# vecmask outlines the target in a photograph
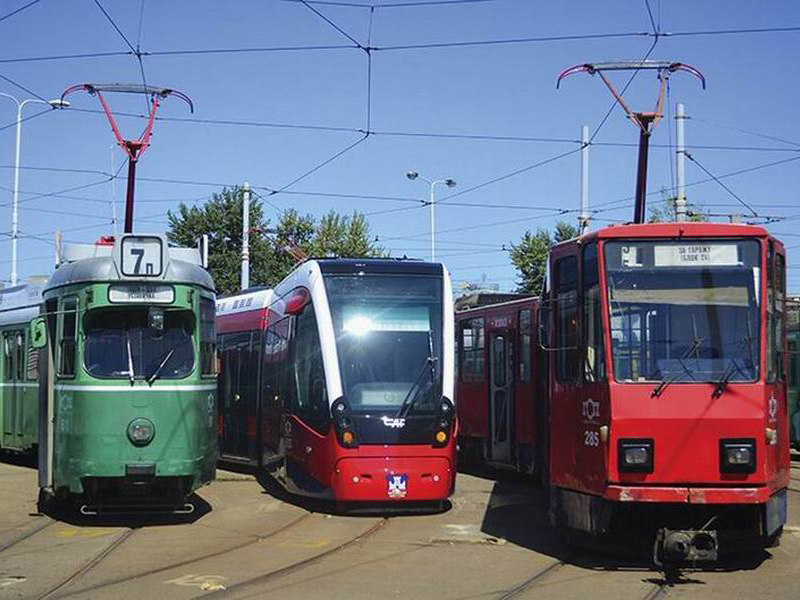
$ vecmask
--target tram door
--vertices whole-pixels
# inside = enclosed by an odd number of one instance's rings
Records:
[[[511,463],[513,450],[512,445],[514,416],[513,411],[514,404],[513,393],[513,371],[511,359],[511,337],[506,333],[491,335],[490,348],[490,419],[491,429],[490,460],[498,462]]]

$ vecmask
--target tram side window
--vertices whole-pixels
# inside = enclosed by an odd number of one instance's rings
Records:
[[[576,256],[570,256],[558,260],[555,264],[555,304],[554,308],[555,316],[555,367],[557,380],[561,382],[573,382],[578,376],[578,333],[577,288],[578,262]]]
[[[313,305],[309,303],[297,317],[295,323],[295,332],[292,351],[292,361],[295,392],[292,404],[294,414],[298,415],[309,425],[318,430],[326,428],[329,421],[328,403],[321,345]]]
[[[775,341],[775,360],[777,367],[777,375],[780,380],[785,380],[784,360],[785,340],[786,340],[785,321],[785,311],[786,307],[785,303],[786,295],[785,260],[783,254],[776,254],[775,271],[775,276],[772,280],[775,288],[775,304],[774,315],[775,331],[773,338]]]
[[[519,374],[521,382],[531,382],[531,368],[532,354],[531,341],[532,337],[531,326],[531,309],[524,309],[519,311],[518,324],[519,322],[520,350],[520,355]]]
[[[215,304],[213,300],[206,298],[201,298],[200,303],[200,353],[201,375],[214,375],[216,371],[216,346],[215,329],[214,325],[215,321]]]
[[[13,380],[13,338],[11,333],[5,333],[3,336],[3,369],[4,379],[8,381]]]
[[[583,248],[583,277],[582,281],[583,301],[583,321],[584,359],[583,363],[584,380],[588,382],[602,381],[606,378],[603,342],[603,335],[597,249],[597,244],[593,243]]]
[[[265,333],[262,376],[262,398],[266,404],[276,407],[285,406],[291,406],[290,401],[291,397],[284,382],[287,362],[288,364],[288,347],[290,318],[286,317],[268,327]]]
[[[15,378],[18,382],[24,380],[25,362],[25,346],[23,332],[17,332],[16,335],[16,369]]]
[[[465,382],[483,382],[485,377],[484,350],[485,346],[484,327],[484,319],[480,316],[461,323],[460,339],[460,366],[461,380]]]
[[[62,306],[62,317],[61,336],[59,348],[59,375],[63,377],[74,377],[75,373],[76,355],[77,299],[73,297],[64,300]]]
[[[775,381],[776,377],[776,370],[777,362],[776,351],[778,343],[775,334],[775,312],[774,262],[775,256],[773,243],[770,241],[768,249],[766,271],[766,287],[767,295],[766,310],[767,314],[766,327],[766,381]]]

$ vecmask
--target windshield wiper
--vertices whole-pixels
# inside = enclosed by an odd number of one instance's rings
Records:
[[[419,385],[426,371],[426,367],[430,367],[431,387],[435,378],[435,363],[438,359],[433,356],[433,349],[432,334],[428,330],[428,354],[417,377],[404,398],[397,413],[394,418],[398,418],[406,416],[417,400],[419,393],[422,388]]]
[[[697,352],[704,341],[703,338],[695,337],[693,343],[678,359],[680,364],[688,375],[694,379],[694,376],[691,371],[683,361],[693,353]],[[670,376],[664,379],[657,384],[656,385],[651,393],[651,398],[660,396],[660,395],[666,387],[677,379],[681,372],[673,372]]]
[[[174,353],[176,349],[172,347],[160,363],[159,365],[153,373],[147,380],[147,384],[152,385],[155,380],[156,380],[167,363]]]
[[[749,316],[747,322],[747,334],[739,340],[734,354],[730,357],[728,366],[726,370],[717,382],[711,397],[716,398],[720,397],[728,383],[736,371],[744,374],[736,362],[743,348],[745,341],[750,349],[751,361],[751,365],[753,364],[752,355],[752,340]]]
[[[133,364],[132,353],[132,347],[130,335],[130,331],[126,326],[126,343],[127,351],[128,371],[129,379],[132,386],[135,382],[135,377]]]

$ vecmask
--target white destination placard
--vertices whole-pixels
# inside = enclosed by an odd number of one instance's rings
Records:
[[[697,266],[735,266],[739,264],[737,248],[735,244],[694,243],[688,244],[655,245],[654,250],[654,263],[656,267]]]
[[[136,285],[132,286],[128,285],[122,286],[114,285],[109,288],[109,301],[113,303],[172,303],[174,300],[174,290],[171,286],[163,285]]]
[[[122,275],[129,276],[156,277],[162,274],[162,242],[160,238],[147,236],[129,236],[123,238],[121,247],[122,261]]]

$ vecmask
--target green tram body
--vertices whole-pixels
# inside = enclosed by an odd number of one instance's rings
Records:
[[[800,450],[800,297],[790,297],[787,306],[787,331],[789,358],[788,405],[788,409],[790,433],[790,443],[796,450]]]
[[[69,246],[62,261],[43,291],[42,316],[32,323],[30,336],[46,338],[46,352],[41,355],[39,406],[39,482],[41,503],[55,497],[84,505],[80,509],[88,514],[111,507],[193,509],[185,500],[196,488],[213,481],[218,456],[216,418],[215,293],[210,275],[200,266],[199,253],[194,249],[170,248],[164,236],[124,234],[113,243]]]
[[[29,323],[38,315],[43,287],[39,284],[24,284],[0,291],[0,450],[18,453],[33,453],[38,443],[38,351],[30,346]]]

